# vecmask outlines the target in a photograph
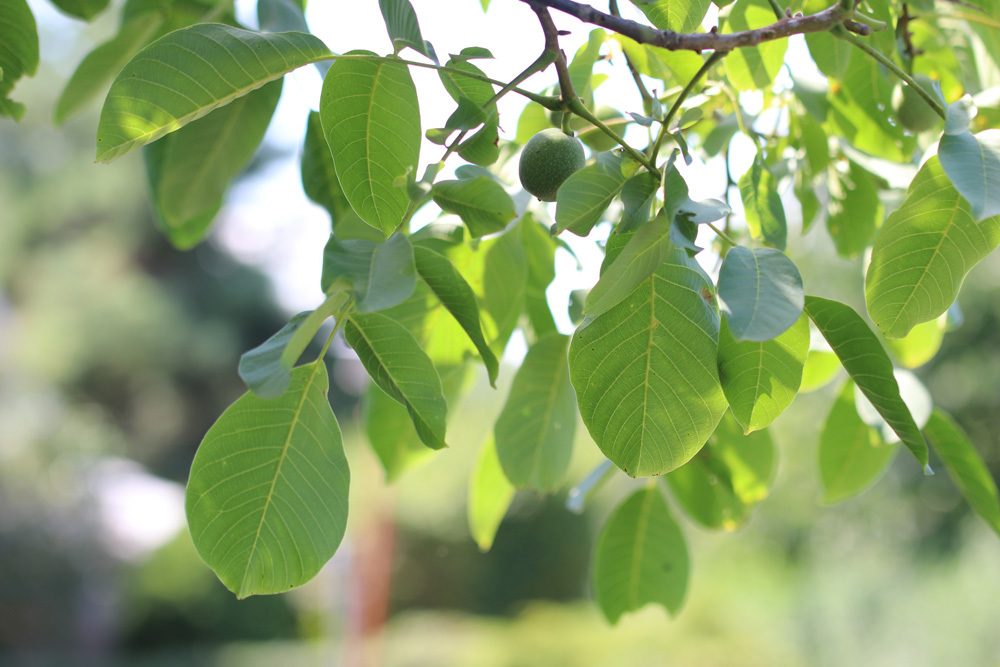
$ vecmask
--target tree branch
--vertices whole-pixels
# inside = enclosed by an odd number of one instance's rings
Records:
[[[839,3],[815,14],[790,16],[786,14],[770,25],[755,29],[723,34],[713,31],[702,33],[680,33],[669,30],[660,30],[629,19],[602,12],[590,6],[571,0],[520,0],[533,8],[550,8],[572,16],[584,22],[599,26],[630,38],[639,43],[652,45],[670,50],[710,51],[724,51],[753,46],[799,34],[827,31],[851,18],[853,13]]]

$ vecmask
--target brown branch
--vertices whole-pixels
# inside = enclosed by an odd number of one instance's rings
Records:
[[[852,13],[839,3],[815,14],[786,16],[769,25],[755,29],[723,34],[717,32],[697,33],[680,33],[669,30],[660,30],[641,23],[602,12],[590,6],[571,0],[521,0],[537,11],[541,8],[550,8],[572,16],[583,22],[602,27],[630,38],[637,42],[672,50],[709,51],[724,51],[753,46],[799,34],[827,31],[852,18]]]

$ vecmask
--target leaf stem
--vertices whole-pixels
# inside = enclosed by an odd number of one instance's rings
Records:
[[[728,51],[714,51],[705,61],[689,82],[681,91],[678,97],[674,102],[663,119],[659,132],[650,150],[650,159],[655,164],[661,146],[669,130],[669,126],[673,119],[679,111],[683,103],[708,71],[728,53]]]
[[[707,227],[708,227],[714,232],[721,238],[734,247],[739,245],[736,241],[731,238],[727,233],[720,229],[712,223],[705,223]]]

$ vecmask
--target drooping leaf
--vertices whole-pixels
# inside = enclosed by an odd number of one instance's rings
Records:
[[[364,240],[339,240],[335,234],[330,237],[324,250],[323,257],[322,287],[325,293],[338,279],[349,284],[355,297],[357,310],[363,313],[389,309],[403,302],[413,293],[416,282],[416,272],[413,249],[407,237],[398,232],[379,244]]]
[[[848,305],[814,296],[806,296],[805,309],[811,319],[835,352],[844,367],[862,392],[923,466],[928,464],[927,446],[908,408],[901,398],[898,384],[893,374],[892,363],[878,339],[860,316]]]
[[[653,25],[663,30],[673,30],[679,32],[691,32],[697,29],[705,16],[710,5],[710,0],[631,0],[642,11]]]
[[[145,12],[136,16],[124,24],[118,34],[94,49],[84,58],[71,76],[57,102],[54,114],[55,123],[60,124],[79,110],[102,90],[137,52],[153,38],[164,24],[164,16],[158,12]]]
[[[969,132],[943,135],[939,143],[938,152],[941,165],[955,187],[962,195],[968,204],[974,220],[978,222],[994,216],[1000,216],[1000,130],[987,130],[975,135]]]
[[[214,113],[194,121],[145,148],[144,153],[149,189],[160,227],[174,246],[183,249],[191,248],[203,239],[222,204],[230,183],[249,163],[264,136],[281,94],[282,80],[276,80],[238,99]]]
[[[437,60],[422,36],[416,14],[409,0],[379,0],[379,6],[390,38],[397,52],[405,47],[409,47],[431,59]]]
[[[801,275],[794,263],[778,250],[765,248],[752,250],[738,245],[728,252],[723,262],[718,280],[720,307],[726,316],[733,335],[737,340],[766,341],[778,336],[798,320],[802,312],[804,297]]]
[[[776,466],[775,448],[769,433],[765,429],[745,436],[731,415],[726,415],[706,446],[688,463],[664,477],[673,495],[689,516],[703,526],[713,529],[733,530],[745,521],[753,504],[760,502],[768,495]]]
[[[491,548],[497,531],[515,493],[515,489],[504,475],[492,437],[488,438],[482,448],[470,480],[468,499],[468,521],[471,534],[481,552],[488,552]]]
[[[634,171],[634,163],[612,153],[606,153],[598,156],[597,160],[572,174],[557,191],[556,223],[559,230],[568,230],[579,236],[586,236],[602,216],[612,201],[621,191],[627,179]]]
[[[804,365],[799,393],[804,393],[817,390],[825,386],[834,379],[842,367],[835,353],[831,351],[811,349],[809,352]]]
[[[625,300],[593,320],[585,321],[575,334],[570,350],[570,370],[582,419],[597,444],[609,459],[631,476],[659,475],[683,465],[703,446],[725,411],[726,405],[716,366],[719,320],[711,282],[683,250],[675,249],[656,272],[640,284]]]
[[[773,40],[754,47],[736,49],[731,52],[724,61],[725,70],[731,83],[739,90],[756,90],[768,88],[774,80],[782,65],[787,47],[787,40]],[[734,32],[759,28],[773,23],[775,18],[771,5],[765,0],[736,0],[730,11],[728,20],[722,32]]]
[[[110,0],[52,0],[53,4],[65,13],[73,17],[89,21],[107,8]]]
[[[618,304],[632,293],[639,284],[648,279],[650,275],[656,271],[673,249],[669,236],[669,221],[659,215],[655,220],[640,227],[631,237],[622,250],[602,273],[600,278],[589,294],[585,303],[584,314],[593,317],[597,317]]]
[[[337,59],[325,78],[320,105],[321,120],[342,190],[354,210],[365,222],[388,236],[401,224],[411,203],[404,181],[416,172],[421,139],[420,118],[415,87],[406,65],[393,59],[376,59],[375,54],[365,51],[352,51],[349,58]]]
[[[388,316],[379,313],[351,314],[345,328],[345,339],[358,355],[372,380],[386,393],[406,408],[421,439],[429,448],[438,449],[446,447],[445,438],[447,404],[442,392],[441,382],[434,365],[408,330]]]
[[[349,472],[339,426],[327,399],[328,381],[325,365],[320,361],[295,369],[288,389],[281,397],[267,401],[246,393],[225,411],[207,433],[194,457],[186,493],[186,512],[191,535],[198,552],[223,583],[241,599],[256,594],[282,593],[311,579],[334,553],[344,534],[348,509]]]
[[[19,119],[24,111],[23,105],[7,98],[21,76],[31,76],[36,72],[39,62],[39,47],[37,29],[34,17],[30,8],[25,0],[5,0],[0,6],[0,42],[3,46],[0,51],[0,115]]]
[[[499,363],[483,334],[480,319],[480,312],[475,293],[458,271],[445,256],[427,247],[419,245],[414,248],[417,272],[466,333],[478,351],[487,371],[490,383],[494,388],[499,370]]]
[[[432,191],[433,201],[445,211],[460,216],[474,238],[501,231],[516,215],[513,201],[501,185],[488,176],[476,176],[472,178],[441,181],[434,184]]]
[[[296,314],[277,332],[261,344],[241,355],[238,368],[239,376],[251,391],[260,398],[275,398],[284,393],[288,386],[291,376],[291,368],[282,363],[282,357],[285,349],[295,333],[308,317],[309,311]]]
[[[615,624],[625,612],[637,610],[650,603],[659,604],[673,614],[678,613],[685,598],[689,572],[689,559],[683,534],[671,514],[659,489],[654,486],[636,492],[621,504],[608,519],[598,539],[594,560],[593,585],[598,604],[609,621]]]
[[[122,70],[113,82],[102,109],[97,135],[97,160],[108,162],[139,146],[149,143],[194,121],[299,67],[328,58],[332,55],[319,39],[304,33],[258,33],[220,24],[203,23],[171,32],[142,49]]]
[[[785,249],[787,234],[787,221],[782,203],[777,190],[777,182],[758,154],[749,170],[740,178],[739,187],[744,206],[747,224],[753,237],[762,241],[767,245],[781,250]]]
[[[993,530],[1000,535],[1000,498],[995,481],[973,445],[960,427],[943,411],[935,410],[925,427],[925,433],[935,452],[942,461],[949,475],[973,510],[982,517]]]
[[[819,447],[819,465],[821,482],[824,490],[824,503],[836,503],[858,494],[873,484],[885,472],[898,450],[897,446],[886,444],[880,436],[878,431],[861,420],[856,411],[854,384],[848,381],[835,400],[822,429]]]
[[[917,324],[934,319],[944,313],[954,301],[966,274],[1000,244],[1000,215],[976,223],[967,202],[953,186],[936,157],[930,159],[920,170],[911,184],[905,201],[888,219],[877,235],[866,279],[866,297],[869,315],[886,336],[903,337]]]
[[[765,342],[736,340],[729,330],[727,323],[723,322],[719,343],[719,376],[733,415],[746,434],[770,425],[791,403],[798,392],[809,347],[809,326],[807,317],[801,316],[792,326],[779,336]]]
[[[562,482],[570,463],[576,424],[575,398],[569,376],[567,362],[568,337],[557,334],[550,334],[535,342],[530,348],[515,377],[505,405],[496,422],[494,432],[497,453],[505,475],[515,486],[532,488],[545,492],[555,491]]]

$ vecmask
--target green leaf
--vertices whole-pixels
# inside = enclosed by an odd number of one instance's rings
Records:
[[[409,47],[432,60],[437,60],[422,36],[416,14],[409,0],[379,0],[379,5],[389,36],[397,53],[404,47]]]
[[[257,6],[258,22],[262,31],[273,32],[291,31],[310,32],[304,14],[305,0],[257,0]]]
[[[768,495],[776,466],[776,452],[771,436],[765,429],[746,436],[729,413],[721,422],[706,446],[688,463],[667,475],[664,479],[676,499],[690,517],[707,528],[732,531],[745,521],[753,504],[761,501]]]
[[[699,28],[710,4],[710,0],[631,0],[642,11],[653,25],[663,30],[673,30],[679,32],[691,32]]]
[[[587,41],[577,51],[568,66],[569,74],[574,90],[584,98],[588,98],[592,92],[591,85],[593,67],[600,57],[600,50],[606,38],[606,32],[598,27],[590,32]]]
[[[643,170],[627,180],[623,187],[620,195],[623,207],[622,218],[617,228],[620,232],[631,231],[650,221],[652,209],[656,201],[656,197],[660,183],[658,176],[648,171]]]
[[[481,552],[487,552],[491,549],[497,530],[505,515],[514,496],[515,490],[503,473],[493,440],[489,438],[483,445],[470,481],[468,497],[468,521],[471,534]]]
[[[934,156],[921,168],[911,184],[904,202],[888,219],[877,235],[866,279],[866,297],[869,315],[886,336],[904,337],[914,325],[937,318],[954,302],[966,274],[1000,244],[1000,215],[976,224],[967,202],[951,184],[938,159]]]
[[[801,276],[795,264],[778,250],[765,248],[752,250],[738,245],[728,252],[723,262],[718,279],[720,307],[727,317],[730,329],[737,340],[766,341],[780,335],[799,319],[803,310],[804,296]]]
[[[747,224],[754,239],[761,240],[767,245],[783,250],[786,244],[787,230],[787,222],[783,206],[777,190],[777,182],[764,163],[759,153],[755,158],[751,168],[740,178],[739,187],[745,210]]]
[[[345,327],[345,339],[358,355],[371,378],[380,388],[406,408],[422,442],[433,449],[446,447],[445,439],[447,406],[436,369],[417,341],[408,330],[391,318],[379,313],[351,314]]]
[[[349,473],[339,426],[327,399],[328,381],[325,365],[320,360],[294,370],[288,390],[279,398],[267,401],[246,393],[225,411],[207,433],[194,457],[186,493],[186,509],[189,529],[197,551],[224,584],[241,599],[256,594],[281,593],[304,583],[316,574],[336,550],[344,534],[348,510]]]
[[[725,321],[721,328],[719,343],[719,373],[723,389],[735,418],[746,434],[770,425],[791,403],[798,392],[809,347],[809,326],[807,317],[801,316],[792,326],[779,336],[765,342],[738,341],[731,333]]]
[[[526,214],[518,225],[527,270],[524,288],[524,309],[536,338],[557,331],[547,300],[546,290],[555,278],[554,258],[557,245],[544,226],[536,221],[530,214]],[[513,269],[508,270],[498,266],[487,286],[493,285],[492,293],[501,298],[510,293],[519,284],[510,277],[520,276]],[[517,317],[520,313],[518,308],[516,313],[510,321],[516,323]],[[487,290],[488,296],[491,290]]]
[[[935,452],[944,464],[949,475],[973,510],[982,517],[993,530],[1000,535],[1000,499],[996,484],[992,478],[990,472],[963,430],[943,411],[935,410],[927,424],[924,431]]]
[[[550,334],[535,342],[530,348],[514,379],[508,398],[495,424],[494,432],[497,454],[507,478],[517,487],[526,487],[548,492],[556,490],[563,481],[571,459],[576,423],[575,397],[570,382],[567,363],[568,337],[556,334]]]
[[[357,310],[362,313],[385,310],[404,302],[413,293],[416,282],[416,270],[414,260],[414,251],[406,236],[398,232],[379,244],[364,240],[351,240],[341,241],[331,234],[323,253],[322,289],[327,292],[338,279],[349,284],[355,297]]]
[[[484,166],[492,165],[499,158],[498,133],[498,125],[499,121],[493,86],[485,80],[486,75],[482,70],[464,58],[452,56],[446,64],[449,69],[454,71],[439,70],[439,76],[447,92],[458,103],[464,99],[470,101],[481,108],[486,118],[484,126],[470,137],[464,140],[458,152],[460,157],[469,162]],[[463,76],[455,71],[467,72],[472,76]]]
[[[856,412],[854,384],[848,381],[835,400],[821,432],[819,448],[819,460],[820,476],[824,492],[824,502],[833,504],[854,496],[871,486],[885,472],[898,450],[897,446],[885,444],[876,429],[863,422]]]
[[[826,385],[834,379],[842,367],[835,353],[830,351],[813,349],[809,351],[803,370],[801,384],[799,388],[799,393],[805,393],[817,390]]]
[[[665,171],[665,181],[666,197],[662,214],[670,221],[678,222],[682,221],[694,224],[703,224],[715,221],[727,215],[730,211],[729,207],[724,203],[718,200],[712,199],[701,201],[695,201],[690,198],[688,185],[676,167],[672,158]]]
[[[683,250],[674,250],[660,268],[614,308],[583,324],[575,333],[570,350],[570,371],[583,421],[603,453],[630,476],[664,474],[684,464],[706,443],[727,408],[716,365],[719,321],[711,282]]]
[[[905,337],[889,339],[886,342],[894,358],[902,365],[908,368],[916,368],[925,364],[935,356],[942,344],[947,323],[947,316],[943,315],[938,318],[915,326]]]
[[[36,23],[30,8],[25,0],[5,0],[0,6],[0,42],[3,46],[0,51],[0,116],[8,116],[17,119],[23,114],[24,106],[6,98],[22,76],[31,76],[36,72],[39,62],[39,47]]]
[[[512,199],[502,186],[490,177],[481,175],[472,178],[442,181],[434,184],[432,191],[432,199],[442,210],[460,216],[474,238],[502,231],[507,224],[516,217],[515,207]]]
[[[480,312],[475,294],[470,286],[445,256],[427,247],[419,245],[414,248],[416,268],[422,278],[467,334],[478,351],[487,370],[490,383],[494,388],[499,370],[499,363],[483,334],[480,321]]]
[[[164,24],[164,16],[158,12],[146,12],[136,16],[124,24],[117,35],[94,49],[81,62],[68,81],[56,105],[53,119],[59,125],[79,110],[102,90],[137,52],[153,38]]]
[[[783,63],[787,45],[787,40],[774,40],[754,47],[734,49],[723,62],[729,81],[739,90],[756,90],[768,88],[774,80]],[[723,33],[734,32],[760,28],[775,22],[775,17],[771,5],[765,0],[737,0],[731,9]]]
[[[342,189],[353,209],[365,222],[388,236],[400,226],[410,205],[407,188],[399,183],[416,172],[421,140],[420,116],[415,87],[405,64],[392,59],[377,60],[375,54],[365,51],[353,51],[347,55],[358,59],[337,59],[325,78],[320,105],[321,120]]]
[[[278,397],[286,391],[291,377],[291,368],[281,361],[284,351],[296,332],[306,320],[311,311],[305,311],[296,315],[277,332],[258,346],[246,352],[240,357],[238,371],[240,377],[255,396],[266,399]]]
[[[1000,130],[987,130],[974,136],[969,132],[943,135],[939,144],[938,153],[942,167],[955,187],[967,201],[976,222],[1000,215]]]
[[[161,228],[174,246],[181,249],[191,248],[202,240],[223,202],[230,183],[250,162],[264,136],[281,94],[282,81],[277,80],[244,96],[212,114],[197,120],[145,148],[144,154],[151,197]]]
[[[837,180],[836,187],[840,190],[841,196],[831,201],[828,211],[827,228],[839,255],[846,257],[853,257],[863,252],[869,245],[883,216],[883,207],[878,195],[878,189],[871,174],[852,161],[848,175]]]
[[[648,487],[633,494],[618,507],[607,521],[598,539],[596,548],[593,581],[596,600],[610,623],[616,623],[624,613],[636,610],[653,603],[661,605],[673,614],[679,613],[685,597],[689,573],[689,560],[684,536],[671,514],[659,490],[655,487]]]
[[[586,236],[601,217],[613,200],[621,191],[626,181],[634,170],[634,163],[612,153],[605,153],[598,156],[597,160],[572,174],[557,190],[556,222],[559,231],[568,230],[579,236]]]
[[[668,257],[673,250],[669,235],[669,221],[659,215],[655,220],[643,225],[634,233],[621,251],[601,275],[599,280],[589,294],[585,303],[584,314],[593,317],[597,317],[615,306],[631,294],[639,284],[648,279]]]
[[[839,358],[843,366],[862,392],[923,466],[928,466],[927,446],[908,408],[901,398],[899,387],[893,373],[892,363],[878,339],[864,321],[853,309],[841,303],[813,296],[806,296],[805,310]]]
[[[52,0],[53,4],[66,14],[84,20],[90,21],[107,8],[110,0]]]
[[[169,33],[144,48],[122,69],[113,82],[102,109],[97,135],[97,160],[108,162],[139,146],[150,143],[302,66],[328,58],[332,55],[324,44],[313,36],[301,33],[258,33],[220,24],[198,24]]]
[[[340,240],[358,239],[379,242],[386,238],[383,233],[364,222],[352,208],[344,195],[339,182],[332,156],[323,131],[319,113],[314,111],[309,114],[301,161],[301,178],[304,191],[310,200],[325,208],[331,216],[333,232]]]

